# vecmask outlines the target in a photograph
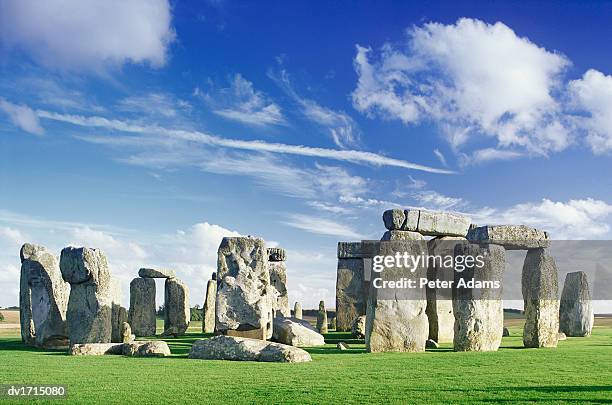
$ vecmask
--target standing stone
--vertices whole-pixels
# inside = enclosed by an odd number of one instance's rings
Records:
[[[122,342],[122,329],[123,323],[128,322],[128,311],[121,305],[122,295],[122,290],[120,282],[118,279],[111,277],[112,312],[111,317],[112,328],[111,337],[111,342],[120,343]]]
[[[187,286],[181,280],[174,278],[168,278],[165,282],[165,299],[164,306],[165,310],[164,325],[164,334],[170,334],[180,336],[185,334],[190,322],[190,316],[189,295]]]
[[[156,288],[155,281],[150,278],[134,278],[130,284],[130,305],[128,321],[132,328],[134,334],[139,337],[146,336],[154,336],[156,333],[156,305],[155,301],[156,295]]]
[[[594,315],[590,292],[586,273],[579,271],[567,274],[562,292],[559,315],[560,330],[567,336],[582,337],[591,335],[594,321]]]
[[[355,319],[352,325],[351,330],[352,335],[358,339],[363,339],[365,336],[366,320],[366,316],[365,315],[361,316],[360,316]]]
[[[372,274],[373,278],[369,294],[367,307],[365,343],[368,352],[421,352],[425,350],[425,342],[428,336],[428,321],[425,313],[426,305],[426,296],[424,288],[376,288],[376,286],[385,281],[396,281],[406,278],[417,280],[426,277],[426,267],[419,264],[412,273],[401,267],[388,267],[380,273]],[[418,256],[427,251],[426,241],[388,241],[380,243],[379,255],[386,256],[394,256],[398,252]]]
[[[329,329],[331,329],[335,331],[337,330],[337,324],[336,317],[332,317],[329,323]]]
[[[62,250],[60,260],[60,269],[63,277],[71,286],[70,296],[67,309],[67,322],[69,333],[70,344],[85,343],[107,343],[111,342],[112,324],[112,310],[111,277],[106,258],[100,249],[67,247]]]
[[[67,345],[68,334],[66,322],[66,313],[68,302],[70,286],[63,279],[55,256],[42,246],[25,243],[20,250],[21,267],[20,286],[20,313],[22,341],[26,344],[42,347],[49,346]]]
[[[522,273],[522,290],[524,302],[525,322],[523,336],[524,347],[556,347],[558,339],[559,320],[558,278],[556,265],[553,257],[549,255],[547,250],[542,248],[529,249],[524,262]]]
[[[204,304],[203,308],[203,312],[202,333],[213,333],[215,329],[215,306],[217,287],[217,281],[214,279],[210,279],[207,284],[206,295]]]
[[[368,286],[364,279],[364,263],[362,250],[360,242],[350,243],[341,241],[338,245],[338,258],[336,288],[336,315],[337,321],[336,325],[338,331],[349,331],[353,321],[358,316],[365,315],[366,311]]]
[[[487,245],[481,246],[477,244],[463,243],[455,246],[455,256],[461,256],[477,258],[482,257],[483,263],[482,267],[471,263],[462,271],[455,271],[455,282],[453,286],[453,309],[455,318],[453,343],[455,351],[496,351],[501,343],[503,332],[503,307],[501,283],[505,266],[505,249],[498,245]],[[493,286],[482,288],[471,288],[467,285],[459,284],[471,281],[500,281],[499,289]]]
[[[134,335],[132,335],[132,331],[130,326],[128,322],[124,322],[122,325],[121,332],[121,343],[129,343],[133,341],[134,339]]]
[[[294,307],[294,318],[298,319],[302,319],[303,318],[302,307],[300,303],[299,302],[295,302]]]
[[[317,329],[321,334],[328,333],[328,321],[327,312],[325,308],[324,300],[320,300],[319,307],[317,315],[317,326],[316,324]]]
[[[261,339],[268,339],[272,337],[273,319],[272,299],[267,251],[263,240],[259,238],[243,237],[224,237],[218,251],[217,291],[215,312],[216,316],[215,328],[218,333],[235,336],[254,337]]]
[[[273,309],[275,312],[276,316],[287,317],[291,316],[288,298],[287,285],[287,271],[285,263],[286,257],[286,253],[284,249],[278,248],[267,248],[268,261],[268,265],[270,276],[271,289],[273,297]]]

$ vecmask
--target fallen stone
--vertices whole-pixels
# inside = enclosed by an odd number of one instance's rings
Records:
[[[523,225],[490,225],[473,228],[469,230],[467,234],[467,239],[472,242],[479,243],[487,243],[500,245],[504,246],[507,250],[525,250],[537,248],[544,248],[549,246],[550,242],[547,232]]]
[[[137,336],[154,336],[156,333],[156,288],[155,281],[150,278],[134,278],[130,284],[130,307],[128,317],[128,321],[132,327],[133,333]]]
[[[435,340],[431,339],[427,339],[425,343],[425,347],[431,349],[435,349],[439,348],[439,345]]]
[[[271,338],[273,325],[272,291],[270,281],[267,252],[263,240],[258,238],[244,237],[224,237],[218,249],[218,279],[216,303],[216,318],[215,327],[217,332],[227,334],[230,329],[236,332],[247,332],[251,330],[263,330],[265,338]]]
[[[423,235],[430,236],[458,236],[465,237],[470,226],[470,218],[466,216],[448,212],[436,212],[412,209],[404,210],[394,209],[383,212],[383,220],[387,229],[391,231],[408,231],[417,232]]]
[[[365,315],[367,303],[367,285],[364,279],[364,260],[360,258],[345,258],[338,259],[336,287],[336,326],[338,331],[349,331],[353,321],[358,316]]]
[[[505,337],[509,337],[510,335],[509,329],[505,327],[503,328],[503,332],[502,336]]]
[[[144,268],[139,269],[139,277],[144,278],[175,278],[176,276],[174,270],[168,269],[158,269]]]
[[[558,341],[562,341],[567,340],[567,337],[565,333],[561,332],[559,332],[558,335]]]
[[[336,346],[337,346],[338,349],[342,351],[350,349],[349,348],[349,347],[346,343],[342,342],[338,342]]]
[[[22,340],[25,344],[43,347],[50,345],[56,345],[58,341],[65,341],[68,336],[66,314],[70,291],[70,286],[63,279],[55,256],[42,246],[25,243],[20,250],[21,265],[20,286],[20,319]]]
[[[106,258],[100,249],[67,247],[62,250],[60,260],[60,269],[64,280],[70,283],[71,287],[67,311],[67,325],[71,344],[90,343],[107,343],[111,342],[112,326],[112,310],[111,277]]]
[[[455,256],[468,256],[475,257],[482,256],[484,264],[481,268],[475,264],[469,265],[461,272],[455,272],[455,281],[453,290],[454,334],[453,342],[455,351],[496,351],[501,343],[503,331],[503,311],[502,288],[486,288],[474,289],[466,287],[457,287],[460,280],[467,282],[473,279],[480,281],[502,281],[505,267],[505,251],[503,247],[496,245],[480,246],[476,244],[465,243],[455,246]]]
[[[579,271],[566,274],[565,281],[560,302],[559,319],[560,331],[565,333],[568,336],[582,337],[591,335],[594,322],[594,315],[590,292],[586,273]]]
[[[190,315],[189,294],[187,286],[180,280],[174,278],[170,278],[165,280],[164,325],[164,330],[174,329],[176,335],[180,336],[185,334],[190,323]]]
[[[320,334],[311,326],[309,322],[295,318],[282,318],[276,317],[274,320],[273,335],[272,339],[277,342],[291,346],[304,347],[321,346],[325,344],[324,337]]]
[[[274,262],[282,262],[286,261],[286,252],[284,249],[280,248],[267,248],[267,250],[268,260]]]
[[[217,281],[214,279],[210,279],[207,284],[206,295],[203,310],[202,333],[213,333],[215,329],[215,306],[217,286]]]
[[[537,249],[529,249],[524,262],[522,273],[522,290],[524,302],[525,323],[523,334],[524,347],[557,347],[559,324],[558,276],[555,261],[548,253],[546,249],[539,248]]]
[[[69,354],[73,356],[88,356],[111,355],[121,355],[123,352],[124,343],[86,343],[84,344],[74,344],[70,346]]]
[[[325,305],[323,300],[320,301],[318,312],[317,315],[317,321],[316,328],[320,333],[325,334],[323,333],[328,333],[328,325],[327,312],[325,308]]]
[[[171,352],[166,342],[162,341],[137,341],[139,342],[124,343],[122,350],[122,354],[127,356],[136,357],[166,357],[171,355]]]
[[[409,231],[393,230],[389,230],[391,231],[386,231],[383,235],[381,239],[382,241],[399,240],[425,240],[422,234],[417,232]]]
[[[249,361],[272,362],[307,362],[312,360],[310,354],[302,349],[295,347],[277,343],[268,342],[260,340],[239,337],[223,336],[215,336],[213,338],[195,341],[192,347],[188,357],[192,359],[215,360]]]
[[[301,319],[303,318],[302,307],[300,303],[299,302],[295,302],[294,307],[294,318],[302,320]]]
[[[357,339],[361,339],[365,338],[366,321],[366,317],[367,316],[363,315],[356,318],[355,318],[352,324],[351,331],[352,335]]]

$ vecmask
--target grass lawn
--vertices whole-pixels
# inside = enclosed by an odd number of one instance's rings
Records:
[[[454,353],[449,343],[438,349],[416,354],[369,354],[365,352],[363,342],[354,340],[346,333],[329,333],[326,347],[308,349],[314,359],[312,363],[284,364],[191,360],[185,358],[193,341],[204,336],[191,329],[192,333],[180,338],[166,339],[173,353],[172,358],[127,358],[120,356],[86,357],[70,357],[61,352],[44,351],[23,347],[16,332],[0,334],[0,384],[65,384],[68,388],[68,401],[76,403],[183,403],[187,401],[210,403],[391,403],[526,402],[536,400],[552,402],[612,402],[612,318],[597,319],[593,335],[588,338],[569,338],[554,349],[522,349],[521,319],[512,319],[507,322],[512,336],[504,339],[500,351],[491,353]],[[339,341],[349,342],[351,350],[339,352],[334,345]]]

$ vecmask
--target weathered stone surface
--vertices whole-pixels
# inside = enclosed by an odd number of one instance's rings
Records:
[[[329,329],[334,330],[334,331],[337,330],[337,320],[336,322],[337,317],[333,317],[329,322]]]
[[[321,300],[319,306],[317,317],[316,329],[321,333],[328,333],[328,322],[327,313],[324,302],[325,301]]]
[[[70,344],[87,343],[107,343],[111,342],[112,324],[112,310],[111,277],[106,258],[100,249],[67,247],[62,250],[60,260],[60,269],[64,280],[70,283],[71,287],[67,311],[67,324],[69,332]]]
[[[368,297],[365,341],[368,352],[385,352],[389,351],[408,352],[425,351],[425,342],[428,336],[428,324],[425,312],[426,306],[426,299],[425,290],[408,288],[400,289],[385,289],[375,288],[376,279],[374,279]],[[379,254],[385,256],[394,256],[396,252],[406,252],[410,255],[417,256],[428,250],[425,241],[390,241],[388,242],[381,242]],[[389,267],[377,275],[381,282],[399,280],[404,277],[417,279],[426,277],[426,268],[418,265],[413,273],[408,273],[405,268]]]
[[[431,339],[427,339],[425,343],[425,347],[430,349],[439,348],[439,345],[435,340]]]
[[[122,330],[123,324],[128,321],[128,310],[121,305],[122,295],[122,287],[119,279],[111,277],[111,300],[112,304],[111,323],[111,342],[119,343],[123,342]]]
[[[547,232],[523,225],[491,225],[487,226],[476,227],[469,230],[467,234],[467,239],[472,242],[497,244],[503,246],[508,250],[523,250],[548,247],[550,242]]]
[[[226,335],[228,330],[240,331],[263,330],[268,339],[272,336],[272,321],[273,317],[272,298],[267,253],[263,239],[244,237],[224,237],[218,249],[218,278],[216,304],[216,331]]]
[[[277,342],[291,346],[302,347],[320,346],[325,344],[324,337],[320,334],[311,326],[309,322],[295,318],[283,318],[275,317],[274,322],[273,335],[272,339]]]
[[[139,277],[146,278],[175,278],[176,276],[174,270],[168,269],[158,269],[144,268],[139,269]]]
[[[349,348],[349,346],[344,342],[338,342],[337,344],[337,348],[342,351],[350,349]]]
[[[130,284],[130,306],[128,320],[132,328],[133,332],[136,336],[154,336],[156,333],[156,305],[155,301],[156,295],[156,288],[155,281],[150,278],[134,278]]]
[[[276,247],[278,248],[267,248],[268,261],[272,262],[282,262],[286,261],[286,253],[285,249],[280,248]]]
[[[287,269],[284,261],[273,261],[268,263],[268,267],[270,276],[272,304],[275,316],[290,317],[291,315],[289,304],[287,286]]]
[[[508,337],[510,336],[510,332],[509,332],[508,328],[504,327],[503,330],[502,336],[504,337]]]
[[[336,326],[338,331],[346,331],[350,330],[353,320],[358,316],[365,315],[367,302],[367,290],[368,286],[364,279],[364,260],[360,258],[353,258],[349,259],[338,259],[336,290],[336,313],[337,321]]]
[[[337,255],[338,259],[364,258],[364,254],[362,250],[362,242],[338,242]]]
[[[163,357],[170,356],[171,352],[166,342],[162,341],[140,341],[136,342],[132,342],[123,344],[122,353],[123,355],[135,357]]]
[[[586,273],[579,271],[567,274],[562,292],[559,313],[559,330],[569,336],[589,336],[592,331],[594,320],[594,315],[590,292]]]
[[[544,248],[528,249],[522,271],[522,290],[524,302],[525,322],[523,340],[525,347],[557,347],[559,324],[558,276],[555,261]]]
[[[559,332],[558,335],[558,341],[562,341],[567,340],[567,337],[565,333],[561,332]]]
[[[55,256],[42,246],[25,243],[20,250],[21,265],[20,286],[20,317],[22,341],[26,344],[44,347],[50,344],[55,344],[61,340],[65,341],[68,336],[66,317],[70,286],[63,279]]]
[[[455,246],[455,256],[461,255],[475,257],[482,256],[484,264],[481,268],[476,265],[468,266],[461,272],[455,272],[455,281],[453,289],[454,335],[453,342],[455,351],[495,351],[500,347],[503,331],[503,311],[502,288],[482,288],[476,289],[459,286],[460,280],[469,281],[473,279],[481,281],[489,281],[502,280],[505,267],[505,251],[503,247],[495,245],[480,246],[476,244],[463,243]]]
[[[205,300],[203,308],[202,333],[213,333],[215,329],[215,306],[217,287],[217,282],[214,278],[208,281],[207,286]]]
[[[271,362],[307,362],[312,360],[310,354],[302,349],[284,344],[268,342],[260,340],[239,337],[223,336],[217,336],[210,339],[200,340],[195,341],[190,351],[189,358],[193,359],[216,360],[250,361]]]
[[[383,220],[387,229],[391,231],[408,231],[417,232],[423,235],[434,236],[460,236],[464,237],[467,233],[470,225],[470,218],[459,214],[447,212],[436,212],[410,209],[406,210],[393,209],[383,212]],[[394,239],[385,239],[389,241]]]
[[[165,280],[164,327],[165,331],[173,329],[175,330],[174,334],[180,336],[185,334],[190,322],[190,316],[189,293],[186,284],[180,280],[173,278]]]
[[[294,307],[294,318],[302,320],[301,319],[303,318],[302,307],[300,303],[299,302],[295,302]]]
[[[130,326],[128,322],[123,322],[121,330],[122,339],[122,343],[129,343],[135,340],[135,336],[132,333],[131,327]]]
[[[83,344],[74,344],[70,346],[69,354],[75,356],[88,356],[111,355],[121,355],[123,352],[124,343],[85,343]]]
[[[353,336],[359,339],[361,339],[365,338],[366,324],[366,317],[367,316],[363,315],[356,318],[355,318],[352,324],[351,328],[351,332]]]
[[[399,240],[424,240],[423,235],[417,232],[410,231],[394,230],[389,230],[391,231],[386,231],[383,235],[381,239],[382,241]]]

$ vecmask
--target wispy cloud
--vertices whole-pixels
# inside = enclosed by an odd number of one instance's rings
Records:
[[[15,126],[26,132],[36,135],[43,135],[44,131],[40,124],[37,114],[29,107],[25,105],[20,105],[14,104],[0,97],[0,111],[4,112]]]
[[[140,116],[144,115],[149,116],[160,116],[166,118],[175,118],[181,113],[190,111],[192,107],[187,101],[178,99],[169,94],[160,92],[155,92],[142,95],[134,95],[121,99],[117,104],[117,110],[137,114]]]
[[[290,214],[284,224],[316,234],[344,237],[354,239],[361,239],[364,237],[349,226],[324,218],[300,214]]]

